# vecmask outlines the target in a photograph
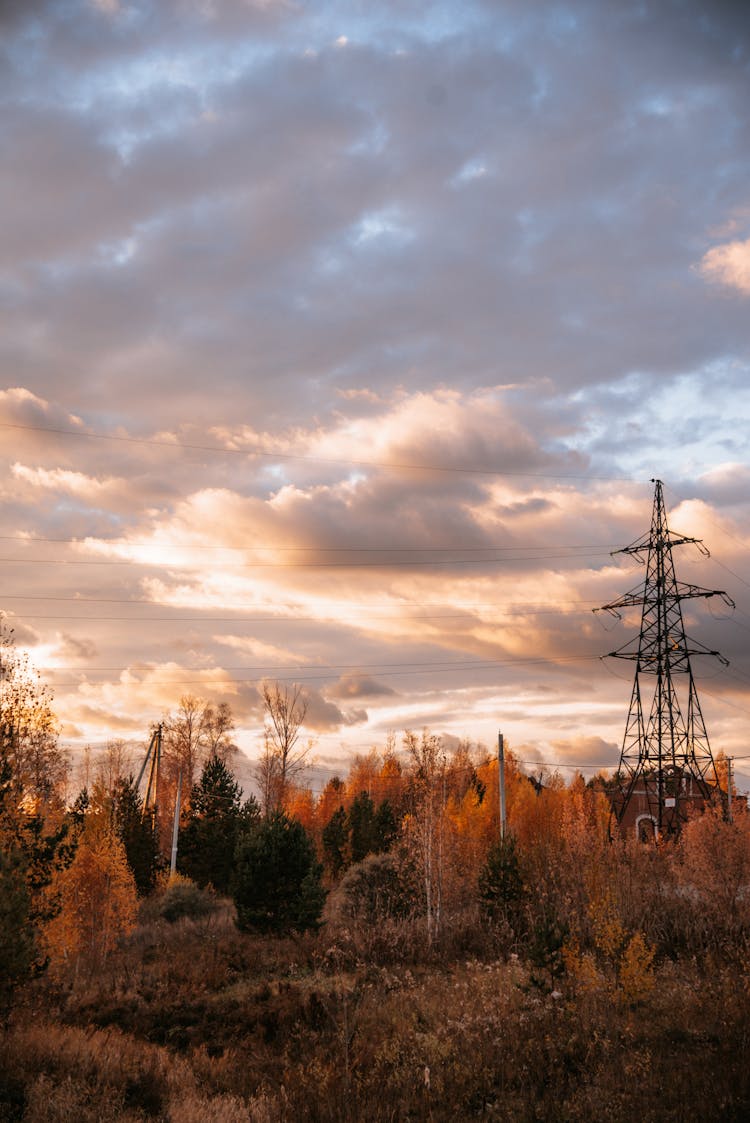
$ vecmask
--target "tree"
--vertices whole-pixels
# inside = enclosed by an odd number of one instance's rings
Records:
[[[378,806],[375,814],[374,827],[374,852],[379,853],[389,850],[398,835],[398,826],[393,809],[389,800],[385,799]]]
[[[174,787],[178,774],[182,774],[183,794],[189,798],[197,770],[211,756],[225,762],[239,750],[231,739],[234,723],[230,706],[225,701],[216,705],[192,694],[184,694],[179,700],[179,708],[175,714],[167,714],[163,723],[163,754],[167,775]]]
[[[295,684],[291,686],[276,683],[264,682],[261,689],[264,711],[264,748],[256,773],[261,789],[263,808],[267,815],[284,808],[290,782],[303,766],[311,747],[310,741],[305,747],[299,747],[299,740],[307,711],[308,704],[301,687]]]
[[[275,811],[240,834],[235,857],[235,872],[233,890],[238,926],[243,930],[253,929],[258,931],[280,933],[294,931],[301,932],[318,927],[326,894],[322,884],[322,868],[316,859],[313,844],[301,824],[280,811]]]
[[[521,917],[521,911],[526,893],[516,841],[513,835],[505,835],[490,848],[485,865],[481,869],[479,877],[479,898],[483,913],[491,922],[504,921],[513,931],[517,930]]]
[[[131,776],[116,780],[112,796],[112,820],[115,833],[123,845],[128,863],[133,874],[138,892],[142,895],[149,893],[155,886],[157,859],[157,841],[153,823],[150,817],[144,817],[143,800],[137,788],[135,778]]]
[[[366,791],[361,791],[354,799],[349,810],[348,823],[350,838],[350,844],[351,862],[356,863],[362,861],[367,854],[374,852],[377,848],[375,816],[375,808],[372,800]]]
[[[0,847],[0,1015],[4,1015],[9,1008],[15,988],[30,976],[35,956],[34,933],[30,912],[31,905],[26,882],[24,858],[20,847],[5,840]]]
[[[131,774],[133,766],[133,753],[128,743],[121,739],[114,739],[108,741],[97,759],[94,779],[102,784],[108,793],[114,792],[117,782]]]
[[[51,706],[50,692],[39,680],[38,673],[31,669],[27,655],[15,650],[12,631],[0,624],[0,728],[3,740],[3,750],[10,763],[14,781],[18,785],[19,796],[39,809],[46,808],[59,796],[59,790],[67,777],[68,763],[58,744],[58,728]]]
[[[171,852],[172,822],[171,814],[176,805],[179,785],[180,803],[183,814],[188,811],[198,770],[212,755],[225,762],[238,750],[230,738],[234,725],[229,703],[213,704],[193,694],[183,694],[179,701],[179,708],[175,714],[167,714],[162,723],[162,766],[157,795],[159,806],[164,813],[159,816],[159,850],[165,856]]]
[[[439,738],[424,728],[420,739],[408,729],[404,735],[404,743],[412,759],[413,769],[412,783],[413,789],[412,811],[406,824],[421,868],[428,942],[432,943],[440,929],[442,914],[443,868],[444,849],[443,821],[445,758]]]
[[[215,757],[225,764],[239,752],[238,747],[230,737],[235,727],[230,705],[226,702],[222,702],[215,706],[207,702],[204,707],[202,721],[202,732],[206,753],[209,758]]]
[[[43,930],[43,939],[52,964],[58,967],[71,960],[77,970],[83,956],[93,964],[102,963],[119,939],[134,928],[137,906],[137,894],[135,881],[120,840],[98,820],[100,816],[90,816],[80,838],[73,862],[53,878],[48,892],[57,899],[59,911]]]
[[[259,811],[254,799],[247,800],[243,809],[241,802],[241,789],[225,763],[216,756],[211,756],[204,766],[198,783],[193,787],[189,809],[181,831],[178,858],[180,871],[192,879],[202,888],[210,884],[220,893],[229,893],[234,863],[234,854],[240,825],[247,825],[258,817]]]
[[[0,627],[0,838],[0,994],[7,1003],[15,986],[41,966],[36,943],[37,929],[53,914],[45,891],[53,875],[69,863],[74,849],[63,804],[56,789],[67,773],[65,758],[57,751],[56,728],[47,693],[29,670],[27,660],[12,649],[12,633]]]
[[[344,910],[349,917],[368,925],[375,925],[390,917],[402,917],[408,915],[414,900],[414,886],[410,883],[408,868],[404,868],[392,854],[370,854],[361,862],[352,866],[343,877],[340,886],[340,895],[344,903]]]
[[[333,878],[337,878],[347,863],[349,838],[348,817],[342,804],[331,816],[322,831],[322,844],[325,864]]]
[[[175,784],[181,774],[183,788],[187,793],[191,789],[204,746],[203,716],[205,707],[203,700],[190,693],[180,696],[177,714],[167,714],[163,723],[163,756],[167,777]]]

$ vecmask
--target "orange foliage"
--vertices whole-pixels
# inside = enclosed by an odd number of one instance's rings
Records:
[[[46,926],[42,934],[43,944],[53,967],[72,960],[77,966],[82,955],[97,963],[104,960],[120,938],[130,932],[135,924],[137,909],[137,891],[121,841],[95,826],[82,832],[71,866],[55,874],[49,890],[50,897],[59,901],[60,911]]]
[[[285,803],[286,814],[291,818],[297,819],[308,832],[313,833],[316,825],[316,807],[313,794],[310,789],[295,785],[288,788]]]
[[[336,776],[329,780],[320,795],[316,808],[316,823],[318,830],[322,830],[339,807],[347,803],[347,785],[337,776]]]

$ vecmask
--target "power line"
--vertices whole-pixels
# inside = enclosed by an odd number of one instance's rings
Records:
[[[163,448],[174,450],[209,452],[214,454],[264,458],[336,465],[471,475],[485,475],[495,477],[637,483],[641,482],[629,477],[597,476],[582,474],[573,474],[518,472],[481,468],[364,460],[359,459],[326,457],[292,453],[259,447],[245,449],[229,448],[225,446],[121,436],[53,427],[32,426],[0,421],[0,428],[46,433],[51,435]]]
[[[135,548],[195,550],[217,550],[246,553],[249,549],[275,552],[288,551],[352,552],[385,551],[405,552],[410,551],[427,552],[463,550],[468,551],[492,551],[527,550],[540,551],[559,550],[611,550],[611,544],[606,543],[574,544],[561,543],[551,546],[535,543],[504,545],[483,544],[439,545],[390,544],[383,546],[360,545],[328,546],[321,544],[284,544],[269,546],[238,546],[218,544],[202,544],[186,542],[124,541],[117,539],[97,538],[98,541]],[[93,536],[75,537],[51,537],[22,534],[0,535],[0,541],[39,542],[60,544],[85,545]]]
[[[386,559],[379,561],[290,562],[251,562],[228,565],[213,563],[219,569],[231,568],[256,570],[347,569],[365,568],[382,569],[397,567],[437,567],[488,566],[496,564],[513,564],[518,562],[564,560],[582,561],[592,557],[608,557],[610,553],[603,551],[592,551],[584,555],[559,553],[536,556],[516,556],[505,558],[462,558],[439,560],[420,560]],[[135,568],[141,565],[172,569],[189,569],[189,563],[169,562],[144,562],[133,559],[110,560],[71,559],[67,560],[47,559],[0,558],[0,562],[23,565],[31,564],[64,566],[87,565],[112,566],[130,565]]]
[[[598,661],[598,656],[581,655],[577,656],[566,656],[555,659],[545,658],[508,659],[437,663],[381,664],[347,664],[333,665],[330,669],[314,668],[309,671],[295,665],[275,668],[271,665],[261,665],[244,669],[263,671],[295,671],[292,676],[273,674],[279,682],[300,683],[325,681],[346,671],[372,674],[381,677],[400,677],[448,672],[455,673],[463,669],[474,671],[492,670],[502,666],[522,666],[550,664],[554,667],[570,663]],[[191,679],[171,677],[163,678],[145,678],[111,684],[108,680],[97,682],[86,679],[84,670],[78,679],[58,680],[56,686],[79,686],[86,684],[93,686],[114,685],[125,688],[132,688],[156,686],[199,686],[226,684],[233,685],[247,685],[262,682],[267,675],[239,679],[229,677],[223,668],[204,668],[204,677]],[[45,669],[44,674],[53,674],[55,669]],[[312,670],[324,670],[321,674],[312,673]],[[389,667],[401,667],[405,669],[390,670]],[[375,670],[368,670],[372,667],[382,668]]]
[[[141,607],[145,606],[164,607],[164,603],[159,601],[135,600],[123,597],[82,597],[74,595],[67,595],[3,593],[2,600],[59,602],[81,604],[126,604]],[[222,606],[224,611],[236,611],[241,613],[249,609],[246,604],[226,604]],[[347,609],[351,606],[345,600],[333,602],[321,602],[328,607],[338,606]],[[412,607],[420,602],[402,602],[407,607]],[[383,606],[396,611],[400,608],[401,604],[390,606]],[[587,605],[594,602],[565,602],[565,603]],[[194,612],[202,612],[201,608],[196,608]],[[286,607],[295,607],[284,602]],[[492,603],[488,602],[487,606],[492,608]]]
[[[492,610],[497,614],[516,616],[543,614],[578,614],[589,609],[596,601],[536,602],[518,602],[508,606],[500,602],[424,602],[405,600],[389,604],[380,604],[372,602],[328,601],[316,600],[317,605],[323,609],[345,608],[347,612],[354,610],[359,611],[395,613],[403,614],[403,609],[453,609],[449,615],[459,618],[465,613],[477,610]],[[238,617],[206,617],[204,609],[194,609],[200,616],[176,616],[172,615],[135,617],[139,620],[165,620],[205,622],[232,622]],[[23,613],[25,619],[72,619],[117,620],[133,619],[133,616],[33,616]],[[305,617],[296,615],[292,617],[281,617],[277,615],[254,617],[243,616],[244,621],[309,620],[320,621],[318,616]],[[295,612],[302,606],[293,602],[274,601],[274,607]],[[139,606],[158,603],[143,601],[128,601],[123,598],[122,602]],[[50,599],[67,599],[74,603],[83,603],[79,597]],[[0,609],[0,618],[4,613]]]

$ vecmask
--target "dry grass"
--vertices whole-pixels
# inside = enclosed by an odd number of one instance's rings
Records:
[[[177,1123],[302,1120],[429,1120],[478,1118],[504,1120],[729,1120],[746,1118],[750,1097],[750,978],[710,962],[662,960],[639,1001],[613,1001],[613,976],[603,968],[567,974],[551,994],[529,985],[530,974],[523,961],[433,956],[431,962],[368,962],[340,949],[346,932],[301,940],[273,941],[239,935],[229,925],[183,922],[140,932],[98,976],[54,993],[40,983],[27,992],[0,1044],[0,1072],[14,1075],[0,1086],[0,1117],[37,1123],[166,1120]]]
[[[42,1123],[163,1120],[167,1123],[253,1123],[450,1120],[555,1121],[738,1121],[750,1118],[750,985],[748,901],[727,881],[730,908],[707,910],[705,896],[716,882],[710,872],[727,847],[709,822],[692,852],[619,848],[565,863],[558,853],[539,857],[536,881],[520,928],[482,926],[478,910],[468,907],[445,917],[440,940],[428,947],[423,917],[367,923],[332,912],[319,934],[277,940],[238,933],[230,906],[222,904],[202,916],[167,923],[151,901],[143,908],[141,926],[104,966],[56,981],[40,979],[22,993],[0,1044],[0,1120]]]

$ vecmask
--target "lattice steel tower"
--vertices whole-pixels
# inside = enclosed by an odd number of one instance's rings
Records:
[[[641,836],[677,835],[691,807],[702,806],[720,792],[719,778],[711,751],[690,662],[691,655],[711,654],[727,666],[727,659],[685,636],[681,604],[686,599],[720,596],[732,608],[734,603],[725,591],[704,589],[677,581],[672,555],[673,547],[694,543],[706,557],[709,553],[700,540],[670,531],[667,522],[661,480],[653,480],[655,491],[650,532],[616,553],[630,554],[646,565],[645,584],[596,611],[608,611],[619,618],[621,609],[642,605],[640,635],[609,655],[636,662],[635,676],[617,778],[619,783],[612,796],[614,814],[618,822],[634,826]]]

